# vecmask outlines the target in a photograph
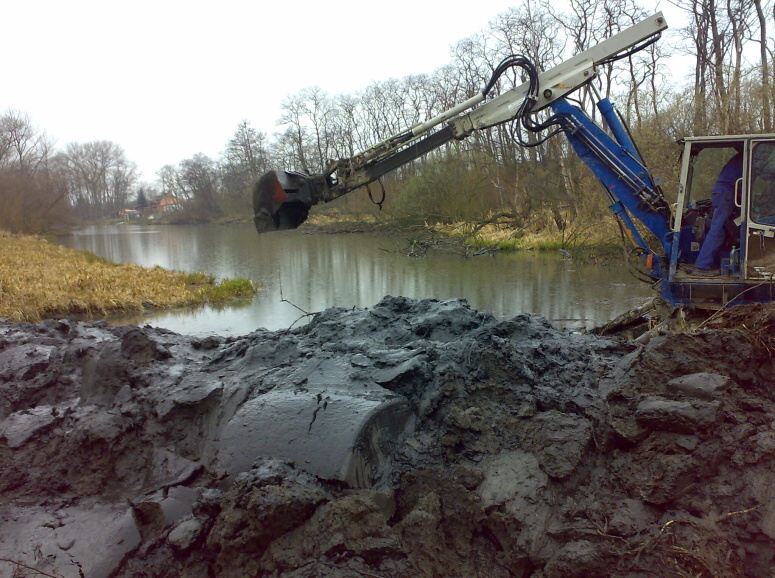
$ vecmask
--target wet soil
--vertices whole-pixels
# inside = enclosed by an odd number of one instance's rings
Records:
[[[327,309],[305,327],[286,332],[257,331],[242,337],[197,339],[161,330],[70,321],[48,321],[36,325],[0,323],[0,575],[77,577],[182,576],[392,577],[405,576],[528,577],[769,576],[775,568],[775,312],[762,306],[731,311],[688,333],[656,336],[643,346],[617,338],[565,333],[537,317],[522,315],[503,322],[471,309],[464,301],[424,301],[387,297],[371,309]],[[299,464],[250,453],[257,434],[227,435],[239,415],[283,388],[317,400],[316,414],[298,418],[325,424],[326,390],[407,404],[413,422],[368,486],[358,488]],[[224,443],[229,456],[246,454],[239,468],[226,467]]]

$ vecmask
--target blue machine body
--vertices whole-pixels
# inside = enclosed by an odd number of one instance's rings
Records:
[[[606,97],[596,104],[610,131],[610,135],[594,122],[583,110],[564,99],[557,100],[552,106],[553,111],[561,116],[566,136],[577,154],[592,171],[614,200],[610,207],[615,216],[624,224],[643,256],[644,262],[650,264],[650,274],[655,282],[665,279],[669,268],[662,255],[671,255],[672,246],[672,233],[669,227],[670,212],[655,182],[625,127],[619,118],[612,104]],[[661,243],[662,254],[654,253],[635,224],[634,219],[643,224]]]
[[[691,247],[695,232],[691,226],[684,226],[678,234],[670,229],[671,212],[624,124],[607,98],[602,98],[596,105],[609,132],[604,130],[581,109],[562,98],[551,105],[554,113],[560,115],[564,132],[575,151],[610,194],[612,201],[610,208],[627,230],[643,261],[643,266],[666,302],[673,305],[712,306],[722,305],[733,300],[738,303],[771,302],[775,298],[773,284],[747,281],[740,272],[738,259],[746,250],[745,228],[741,227],[740,242],[736,251],[722,253],[722,264],[729,274],[722,278],[711,279],[676,277],[675,273],[679,262],[693,263],[697,253]],[[659,242],[661,251],[652,249],[635,223],[640,222]]]

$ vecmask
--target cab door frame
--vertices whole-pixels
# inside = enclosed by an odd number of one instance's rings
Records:
[[[749,143],[747,150],[747,160],[744,166],[743,205],[746,209],[744,213],[746,217],[745,238],[740,240],[745,242],[745,247],[743,255],[742,270],[745,279],[764,280],[768,278],[753,270],[749,271],[749,261],[751,242],[757,242],[764,243],[766,239],[772,239],[773,248],[775,252],[775,225],[771,225],[754,222],[751,212],[751,206],[753,179],[753,159],[756,146],[763,143],[771,143],[775,147],[775,138],[754,138]]]

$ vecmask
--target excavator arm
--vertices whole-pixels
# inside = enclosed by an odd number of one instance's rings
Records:
[[[659,276],[659,254],[668,254],[670,210],[621,120],[608,99],[598,98],[598,107],[607,126],[607,131],[592,121],[585,112],[566,101],[564,97],[590,83],[596,76],[597,67],[631,54],[656,41],[668,25],[661,12],[647,18],[543,73],[539,73],[529,60],[521,56],[509,56],[496,67],[490,80],[480,93],[437,116],[399,133],[349,158],[330,161],[323,173],[315,175],[289,171],[269,171],[254,186],[254,220],[258,232],[296,228],[306,220],[310,207],[321,202],[328,202],[377,180],[384,175],[455,139],[463,139],[476,131],[517,120],[525,129],[536,132],[551,129],[553,133],[564,132],[577,153],[595,174],[611,196],[613,211],[629,230],[636,245],[658,260],[650,264],[654,275]],[[517,66],[527,74],[528,81],[494,98],[487,97],[503,72]],[[634,225],[633,217],[657,237],[662,245],[655,253]],[[552,115],[542,123],[537,122],[534,114],[551,106]]]

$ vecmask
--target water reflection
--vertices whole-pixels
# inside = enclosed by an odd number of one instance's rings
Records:
[[[524,253],[468,258],[440,254],[414,260],[394,251],[405,244],[399,238],[383,235],[326,235],[287,231],[258,236],[250,225],[209,226],[119,226],[89,227],[60,240],[63,244],[91,251],[111,260],[190,271],[205,271],[220,277],[246,276],[264,287],[252,301],[225,308],[210,307],[161,313],[124,321],[145,322],[188,334],[244,334],[262,326],[271,329],[286,328],[300,316],[299,310],[281,300],[280,294],[308,312],[331,307],[372,306],[386,294],[418,298],[466,298],[475,307],[505,318],[522,312],[537,313],[565,327],[591,327],[643,302],[651,294],[648,287],[631,278],[623,267],[617,264],[606,268],[563,260],[559,255]]]

